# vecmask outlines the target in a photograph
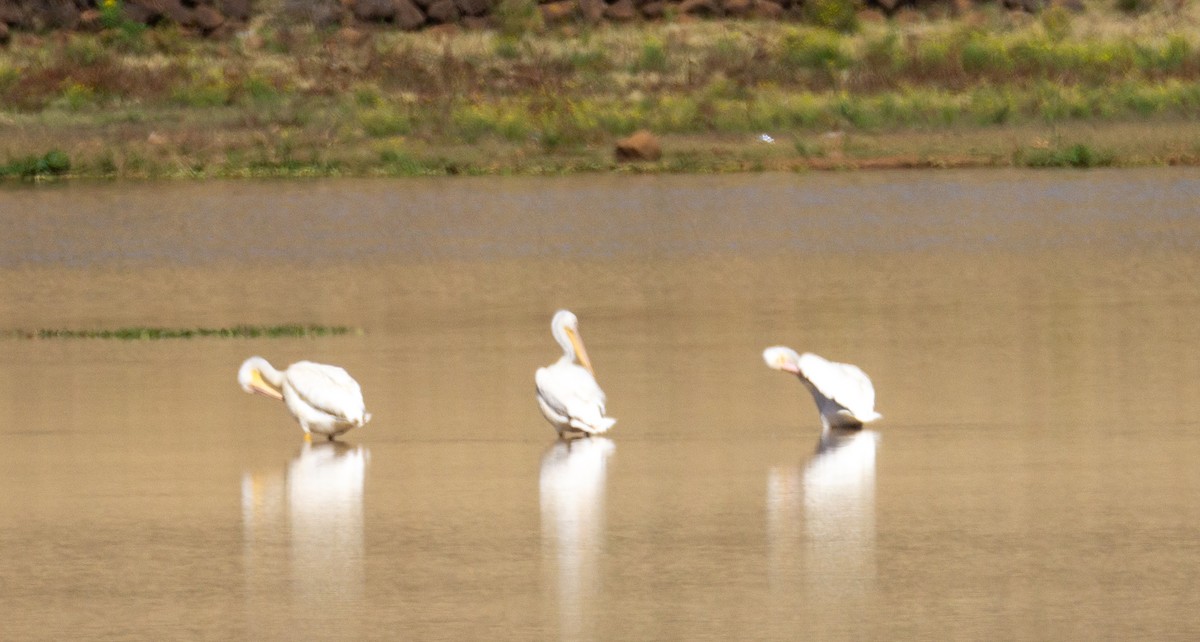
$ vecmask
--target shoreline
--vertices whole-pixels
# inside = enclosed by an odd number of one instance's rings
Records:
[[[1200,167],[1200,122],[1173,121],[1144,123],[1076,123],[1056,126],[1026,125],[961,131],[833,132],[797,135],[768,133],[774,142],[766,143],[754,135],[672,135],[662,137],[663,158],[655,161],[617,161],[608,145],[546,155],[523,147],[492,142],[482,148],[467,145],[432,148],[421,144],[410,145],[404,154],[372,160],[375,146],[342,148],[350,160],[344,162],[260,157],[249,163],[198,167],[160,143],[140,141],[125,148],[126,157],[139,158],[137,149],[145,150],[146,160],[119,168],[72,164],[63,171],[46,171],[46,155],[17,162],[24,167],[41,168],[0,178],[0,185],[33,180],[181,180],[344,177],[361,178],[443,176],[540,176],[605,173],[616,174],[708,174],[768,172],[826,172],[921,169],[1102,168]]]

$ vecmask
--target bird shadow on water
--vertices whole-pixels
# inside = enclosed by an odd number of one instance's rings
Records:
[[[604,519],[608,461],[617,448],[612,441],[604,436],[555,441],[542,455],[539,474],[539,492],[543,555],[546,583],[554,587],[561,639],[590,639],[596,634],[599,615],[594,607],[600,588],[599,566],[605,537]]]
[[[823,431],[814,453],[804,465],[773,466],[768,472],[766,496],[769,578],[773,598],[784,599],[779,608],[795,608],[798,600],[807,608],[837,610],[839,603],[866,599],[875,581],[875,466],[879,434],[871,430],[831,428]]]
[[[269,637],[275,634],[269,613],[290,613],[292,617],[313,618],[312,606],[327,603],[332,595],[340,605],[360,604],[364,591],[363,490],[369,452],[365,447],[336,441],[303,444],[298,453],[277,470],[242,474],[243,550],[246,590],[246,611],[249,629]]]

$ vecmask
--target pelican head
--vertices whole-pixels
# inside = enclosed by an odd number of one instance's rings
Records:
[[[275,369],[270,363],[260,356],[253,356],[243,362],[238,373],[238,383],[245,392],[260,394],[278,400],[282,400],[282,374]]]
[[[578,321],[576,315],[566,309],[557,311],[552,320],[552,334],[564,351],[563,359],[569,362],[573,362],[577,359],[581,365],[594,375],[593,369],[578,330]]]
[[[763,355],[764,360],[768,366],[774,369],[794,374],[799,374],[799,363],[800,355],[794,350],[784,346],[773,346],[764,350]]]

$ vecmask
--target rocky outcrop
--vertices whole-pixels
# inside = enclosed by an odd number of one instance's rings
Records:
[[[271,6],[285,20],[308,22],[320,28],[367,26],[413,30],[443,25],[456,25],[466,28],[485,28],[496,23],[493,14],[502,2],[535,2],[545,24],[561,24],[567,22],[626,22],[674,17],[697,19],[729,17],[770,20],[803,19],[805,0],[284,0]],[[99,29],[112,24],[114,7],[121,19],[145,25],[174,24],[208,36],[230,35],[247,24],[259,9],[252,0],[0,0],[0,45],[8,41],[12,30]],[[955,13],[961,13],[961,6],[985,0],[858,0],[860,7],[889,15],[911,8],[947,4]],[[1001,5],[1015,11],[1038,12],[1053,4],[1082,11],[1082,0],[1001,0]]]
[[[617,141],[615,149],[616,160],[625,162],[632,161],[658,161],[662,155],[661,145],[657,137],[647,130],[640,130],[627,137]]]

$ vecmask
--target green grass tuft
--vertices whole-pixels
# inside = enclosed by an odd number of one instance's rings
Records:
[[[1016,165],[1038,168],[1058,167],[1063,168],[1090,168],[1112,166],[1115,157],[1110,153],[1094,149],[1084,143],[1077,143],[1069,146],[1040,149],[1024,149],[1018,151],[1014,160]]]
[[[30,156],[9,161],[8,163],[0,166],[0,177],[13,176],[25,179],[32,179],[64,175],[71,169],[71,161],[67,154],[60,150],[52,150],[41,156]]]

